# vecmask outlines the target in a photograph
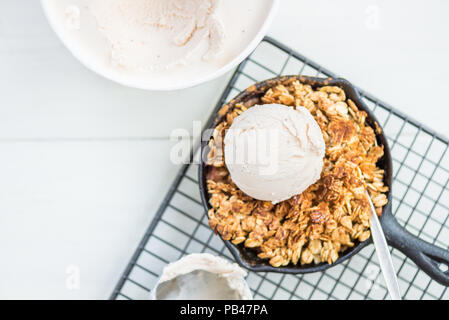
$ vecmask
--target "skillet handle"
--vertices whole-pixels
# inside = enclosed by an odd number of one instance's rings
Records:
[[[388,243],[395,248],[399,250],[415,262],[418,267],[419,267],[433,279],[445,286],[449,286],[449,251],[448,251],[424,241],[413,235],[403,228],[391,214],[385,214],[382,218],[382,226]]]

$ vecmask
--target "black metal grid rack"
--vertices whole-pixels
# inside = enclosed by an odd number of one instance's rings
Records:
[[[445,249],[449,249],[449,152],[449,140],[365,92],[359,90],[365,102],[374,112],[388,137],[393,159],[393,214],[410,232]],[[233,260],[219,237],[214,235],[210,228],[199,196],[197,176],[198,164],[189,164],[183,166],[160,207],[134,255],[112,294],[110,299],[147,299],[164,266],[186,254],[197,252],[207,252]],[[271,273],[249,273],[247,279],[255,299],[387,299],[388,295],[374,251],[374,246],[369,246],[352,258],[323,272],[296,276]],[[218,103],[218,107],[255,82],[283,74],[297,74],[336,77],[333,73],[267,36],[250,56],[238,67]],[[399,251],[392,248],[392,255],[402,295],[406,299],[449,299],[449,290],[431,279]]]

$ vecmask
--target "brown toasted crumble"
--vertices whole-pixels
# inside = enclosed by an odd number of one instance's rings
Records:
[[[306,264],[326,262],[330,264],[336,261],[341,253],[359,242],[367,240],[370,236],[369,226],[370,206],[364,190],[368,190],[378,215],[382,213],[382,208],[388,201],[386,193],[388,189],[383,182],[384,171],[376,166],[377,161],[383,156],[383,147],[376,145],[375,132],[382,132],[377,122],[374,129],[365,123],[367,114],[359,109],[352,100],[346,98],[345,92],[341,88],[334,86],[324,86],[314,90],[310,85],[302,84],[299,80],[289,79],[282,84],[278,84],[267,90],[261,99],[261,103],[279,103],[293,107],[304,106],[310,111],[321,128],[326,145],[326,152],[321,178],[304,192],[278,204],[256,200],[243,193],[232,181],[224,163],[223,142],[225,130],[229,128],[234,118],[259,101],[255,100],[244,104],[236,104],[232,109],[227,104],[219,111],[225,119],[217,125],[209,144],[207,183],[211,208],[208,213],[210,227],[223,238],[257,251],[259,258],[267,259],[272,266],[277,267],[293,264]]]

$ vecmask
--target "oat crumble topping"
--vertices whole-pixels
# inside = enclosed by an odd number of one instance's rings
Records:
[[[366,112],[359,110],[353,101],[346,99],[345,91],[335,86],[325,86],[314,89],[309,85],[303,84],[294,77],[281,84],[277,85],[267,90],[261,100],[264,104],[277,103],[293,107],[304,106],[310,111],[321,128],[326,146],[326,152],[321,178],[304,192],[278,204],[256,200],[243,193],[232,181],[224,163],[223,144],[225,130],[229,128],[234,118],[246,110],[249,105],[237,104],[232,109],[226,104],[218,114],[225,116],[223,121],[218,124],[209,143],[210,150],[207,165],[207,185],[211,208],[208,213],[210,227],[225,240],[230,240],[234,245],[241,244],[256,251],[259,258],[268,260],[273,267],[326,262],[330,264],[336,261],[342,252],[360,242],[367,240],[370,236],[369,223],[370,207],[364,190],[368,190],[378,215],[382,213],[382,208],[388,201],[386,195],[388,188],[383,182],[384,171],[376,166],[377,160],[383,156],[383,147],[377,145],[373,128],[365,123]],[[380,127],[376,124],[375,129],[379,133]]]

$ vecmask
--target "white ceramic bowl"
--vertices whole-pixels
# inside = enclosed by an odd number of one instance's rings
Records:
[[[67,29],[64,14],[65,8],[70,5],[79,5],[85,7],[88,0],[41,0],[44,12],[52,28],[64,44],[78,60],[88,68],[100,75],[111,80],[126,86],[148,90],[156,90],[160,91],[181,89],[191,87],[214,79],[224,74],[235,67],[253,51],[265,35],[269,26],[273,19],[279,5],[279,0],[264,0],[263,5],[258,5],[254,10],[258,15],[253,27],[245,37],[248,41],[240,41],[238,49],[225,63],[220,66],[210,68],[204,72],[194,72],[193,66],[189,72],[187,67],[178,67],[163,74],[153,74],[149,72],[140,74],[124,72],[112,66],[107,57],[107,42],[97,29],[96,24],[81,17],[83,33]]]

